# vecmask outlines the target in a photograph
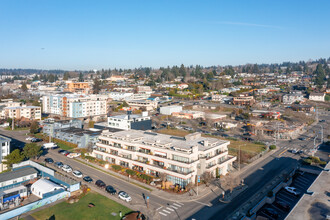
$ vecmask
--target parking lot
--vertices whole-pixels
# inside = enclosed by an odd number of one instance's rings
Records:
[[[296,173],[290,186],[296,188],[297,192],[301,192],[297,196],[289,192],[285,189],[283,188],[276,194],[275,198],[275,202],[272,204],[267,204],[262,207],[257,213],[257,216],[261,216],[265,217],[269,219],[284,219],[291,210],[296,204],[316,178],[318,176],[313,174],[307,173]],[[285,205],[283,206],[279,205],[278,203]],[[283,207],[285,206],[289,206],[287,208]]]

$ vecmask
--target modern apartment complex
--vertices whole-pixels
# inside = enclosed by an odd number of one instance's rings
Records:
[[[75,82],[69,81],[67,82],[66,83],[66,89],[63,91],[69,92],[83,94],[88,94],[91,89],[91,88],[88,82]]]
[[[200,133],[195,133],[180,137],[161,134],[138,130],[132,130],[128,131],[121,131],[113,133],[108,131],[103,131],[100,136],[92,155],[97,158],[107,161],[112,164],[115,164],[130,168],[157,177],[162,173],[167,174],[167,181],[184,186],[190,183],[195,183],[196,176],[203,174],[205,172],[209,172],[215,176],[216,174],[225,175],[231,170],[233,161],[237,158],[229,155],[228,154],[228,146],[230,142],[214,138],[202,137]]]
[[[57,95],[53,95],[43,96],[43,112],[46,113],[57,115],[65,117],[76,118],[82,118],[92,116],[98,116],[107,114],[107,104],[108,96],[102,95],[90,95],[64,94],[59,94]]]
[[[24,105],[22,106],[12,107],[8,107],[4,108],[4,114],[5,118],[13,118],[17,119],[26,118],[32,120],[41,120],[41,107],[37,106],[28,106]]]
[[[11,139],[8,138],[0,135],[0,172],[1,172],[7,169],[6,165],[4,164],[3,163],[4,158],[9,154],[10,154],[10,145]]]

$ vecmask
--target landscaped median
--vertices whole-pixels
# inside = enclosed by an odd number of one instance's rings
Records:
[[[122,219],[118,216],[121,211],[123,216],[128,213],[132,211],[132,210],[106,197],[95,192],[91,191],[84,196],[77,202],[71,204],[66,201],[60,203],[51,207],[41,210],[32,214],[31,213],[32,217],[38,220],[52,219],[71,220],[94,219]]]

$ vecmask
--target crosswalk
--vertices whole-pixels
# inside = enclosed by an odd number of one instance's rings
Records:
[[[294,150],[304,152],[308,152],[311,150],[309,149],[301,149],[292,147],[284,146],[279,147],[282,149],[285,149],[290,152],[290,151]]]
[[[167,207],[159,207],[158,209],[158,213],[163,216],[165,216],[169,215],[173,212],[174,212],[182,207],[184,204],[180,202],[175,202],[172,204],[167,205]]]

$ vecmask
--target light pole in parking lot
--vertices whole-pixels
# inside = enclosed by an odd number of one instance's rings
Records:
[[[323,143],[323,127],[320,123],[319,125],[321,128],[321,143]]]
[[[316,140],[318,136],[317,134],[314,139],[314,149],[316,149]]]

